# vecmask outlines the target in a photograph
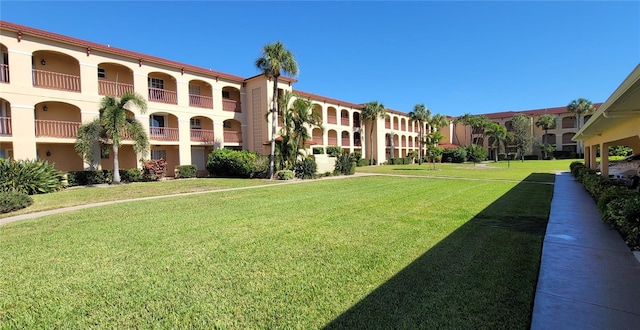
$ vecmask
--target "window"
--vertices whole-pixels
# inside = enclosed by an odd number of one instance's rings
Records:
[[[151,150],[151,159],[162,159],[166,160],[166,150]]]
[[[162,136],[166,135],[167,132],[163,129],[165,126],[165,117],[160,115],[153,115],[151,116],[150,117],[150,128],[151,136]]]
[[[191,124],[191,128],[195,128],[200,129],[201,127],[201,123],[200,119],[196,118],[191,118],[190,120]]]
[[[97,70],[98,74],[98,78],[106,78],[106,72],[104,68],[98,68]]]
[[[164,81],[163,79],[155,78],[150,78],[152,77],[148,78],[148,83],[150,88],[163,89],[164,89]]]
[[[222,91],[222,98],[226,99],[230,99],[230,95],[229,91]]]
[[[200,92],[200,86],[194,85],[189,85],[189,94],[194,95],[201,95]]]
[[[103,159],[109,159],[109,154],[108,150],[101,150],[100,153],[100,158]]]

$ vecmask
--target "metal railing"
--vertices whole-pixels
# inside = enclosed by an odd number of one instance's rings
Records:
[[[207,108],[211,109],[213,106],[212,97],[205,96],[193,94],[189,94],[189,105],[194,107]]]
[[[242,132],[236,131],[225,131],[223,132],[224,138],[224,142],[235,143],[242,143]]]
[[[174,91],[156,88],[148,88],[149,94],[149,101],[164,103],[171,104],[177,104],[177,93]]]
[[[134,93],[134,86],[131,84],[119,83],[112,81],[103,80],[99,80],[98,83],[99,91],[99,95],[109,95],[119,97],[126,93]]]
[[[341,125],[345,126],[349,126],[349,118],[347,117],[341,117]]]
[[[33,86],[38,87],[60,90],[76,92],[81,92],[80,83],[80,76],[67,74],[48,71],[32,69],[33,73]]]
[[[162,127],[150,127],[150,139],[160,141],[179,141],[178,128]]]
[[[240,112],[241,112],[240,102],[238,101],[233,100],[229,99],[223,99],[223,111]]]
[[[8,64],[0,64],[0,83],[9,83],[9,68]]]
[[[327,118],[327,123],[330,124],[337,124],[337,117],[334,115],[328,115]]]
[[[36,137],[45,137],[68,138],[76,138],[78,129],[82,123],[78,122],[62,121],[49,120],[35,120],[35,133]]]
[[[190,140],[196,142],[208,142],[210,143],[214,142],[214,134],[213,130],[191,129],[190,134]]]
[[[0,117],[0,136],[10,136],[12,135],[11,128],[11,118],[9,117]]]

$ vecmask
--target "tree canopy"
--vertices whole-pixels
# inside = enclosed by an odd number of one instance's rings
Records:
[[[377,101],[371,101],[364,105],[361,111],[361,115],[362,119],[370,121],[369,136],[369,141],[370,153],[369,151],[370,159],[370,164],[373,164],[373,136],[374,122],[379,118],[384,119],[386,114],[386,110],[385,106]]]

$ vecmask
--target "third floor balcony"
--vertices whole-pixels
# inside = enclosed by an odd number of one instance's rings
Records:
[[[74,58],[65,54],[49,51],[35,51],[32,57],[32,80],[34,88],[35,87],[67,91],[76,92],[81,92],[80,73],[80,67],[78,61]]]

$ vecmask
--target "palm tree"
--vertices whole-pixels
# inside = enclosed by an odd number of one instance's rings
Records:
[[[383,104],[382,104],[377,101],[372,101],[366,104],[365,104],[361,111],[361,115],[362,119],[370,121],[370,132],[369,137],[370,153],[370,164],[373,164],[373,137],[374,122],[379,118],[384,119],[386,114],[386,109]]]
[[[413,111],[409,112],[409,116],[412,121],[418,122],[419,126],[419,133],[418,131],[419,137],[419,164],[422,165],[423,153],[423,146],[424,140],[423,136],[424,124],[431,121],[431,111],[423,104],[416,104]]]
[[[290,144],[289,152],[285,158],[287,168],[292,169],[301,150],[305,149],[307,141],[311,140],[311,136],[308,127],[317,127],[322,129],[322,119],[320,114],[314,112],[312,102],[298,97],[293,93],[287,91],[280,99],[280,113],[283,117],[283,123],[281,130],[282,142]],[[288,105],[293,97],[296,97],[290,107]]]
[[[535,123],[536,126],[543,129],[545,133],[543,138],[544,150],[544,157],[546,158],[548,157],[547,146],[547,138],[548,140],[547,134],[549,129],[555,129],[556,127],[556,116],[552,114],[545,114],[541,116],[540,116],[536,122]]]
[[[505,142],[508,138],[508,133],[506,127],[494,122],[490,122],[485,128],[485,133],[488,137],[488,140],[490,148],[495,149],[495,159],[496,163],[498,160],[498,153],[500,148],[504,146]]]
[[[573,100],[567,107],[568,111],[576,114],[578,123],[577,127],[579,131],[582,125],[581,122],[581,116],[589,114],[594,112],[595,108],[592,103],[592,102],[587,99],[583,98],[578,98],[577,100]],[[581,152],[582,148],[579,140],[578,142],[579,148],[578,152]]]
[[[130,138],[134,141],[133,149],[136,154],[146,153],[149,146],[148,137],[141,123],[135,119],[127,117],[127,111],[130,106],[136,106],[142,115],[146,112],[147,108],[146,102],[142,96],[136,93],[124,93],[120,99],[112,96],[106,96],[100,101],[99,117],[91,122],[84,124],[79,128],[75,146],[76,151],[82,155],[83,159],[88,160],[90,164],[95,164],[98,162],[94,158],[96,151],[96,146],[103,146],[111,145],[113,156],[114,167],[112,184],[119,184],[121,180],[119,172],[119,150],[122,140],[126,138]]]
[[[432,115],[434,116],[430,119],[429,124],[431,127],[433,131],[439,131],[439,129],[449,124],[447,117],[443,115],[438,113],[439,114]]]
[[[442,148],[438,148],[439,141],[445,137],[437,130],[435,130],[425,135],[424,142],[427,146],[427,156],[431,161],[433,165],[433,169],[436,170],[436,160],[438,156],[442,154]]]
[[[275,141],[277,125],[277,119],[276,115],[277,109],[278,79],[282,73],[292,76],[298,74],[298,66],[295,60],[293,53],[286,49],[280,41],[274,43],[265,45],[262,50],[262,56],[255,61],[256,68],[264,73],[265,76],[273,79],[272,109],[270,110],[272,114],[272,124],[271,141],[270,162],[269,177],[273,178],[275,167]]]
[[[466,140],[467,126],[469,126],[473,116],[469,113],[465,113],[463,116],[459,117],[458,116],[458,121],[464,123],[464,134]],[[471,140],[470,138],[470,142],[471,144]]]

